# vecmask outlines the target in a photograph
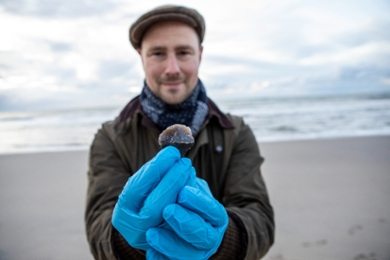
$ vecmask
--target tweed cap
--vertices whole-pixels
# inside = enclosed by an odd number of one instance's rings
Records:
[[[132,45],[135,49],[140,49],[143,36],[150,27],[156,23],[166,21],[179,21],[187,24],[193,27],[199,37],[200,43],[202,43],[204,38],[205,30],[205,23],[203,17],[194,9],[188,8],[183,6],[169,5],[163,5],[155,8],[139,17],[131,26],[129,32],[129,38]]]

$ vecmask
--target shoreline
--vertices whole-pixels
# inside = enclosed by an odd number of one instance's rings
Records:
[[[262,172],[275,213],[276,229],[276,241],[264,259],[271,260],[317,259],[325,260],[338,259],[342,260],[367,259],[386,260],[390,258],[390,209],[387,205],[390,197],[390,136],[372,136],[368,137],[355,137],[260,143],[260,151],[265,160],[262,166]],[[0,259],[92,259],[85,236],[83,218],[87,184],[88,150],[83,149],[75,151],[64,151],[6,154],[0,154],[0,255]]]
[[[309,137],[290,139],[281,139],[269,140],[257,141],[258,146],[264,145],[278,143],[288,143],[297,142],[316,141],[336,140],[351,139],[370,138],[383,137],[390,137],[390,133],[385,133],[381,134],[369,134],[349,136],[338,136],[316,137]],[[71,152],[85,151],[89,151],[90,145],[86,146],[64,146],[60,148],[42,149],[43,150],[37,149],[25,149],[10,151],[0,151],[0,156],[11,155],[34,154],[46,153]]]

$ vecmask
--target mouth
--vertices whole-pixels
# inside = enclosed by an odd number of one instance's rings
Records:
[[[164,82],[163,85],[169,88],[179,88],[182,83],[183,82]]]

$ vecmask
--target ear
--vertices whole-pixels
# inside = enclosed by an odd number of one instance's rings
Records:
[[[200,45],[199,52],[199,63],[200,63],[202,59],[203,47],[204,46]]]
[[[139,55],[139,56],[141,59],[142,64],[144,67],[144,61],[142,55],[142,50],[139,48],[136,49],[136,50]]]

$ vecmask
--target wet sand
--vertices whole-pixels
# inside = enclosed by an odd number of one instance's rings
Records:
[[[271,260],[325,259],[377,260],[390,258],[390,135],[380,137],[368,137],[269,143],[260,144],[261,151],[266,160],[262,168],[276,216],[276,242],[264,259]],[[56,152],[0,155],[0,260],[49,259],[91,259],[84,232],[83,217],[87,180],[87,151],[74,151],[70,152]]]
[[[264,259],[271,260],[311,260],[315,259],[328,260],[390,260],[390,136],[385,137],[373,137],[338,139],[262,144],[261,150],[266,159],[263,169],[276,217],[276,242]]]

